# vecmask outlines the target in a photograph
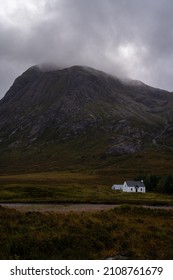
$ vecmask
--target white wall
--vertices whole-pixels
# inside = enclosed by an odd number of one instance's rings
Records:
[[[112,190],[123,190],[123,185],[113,185],[112,188]]]
[[[123,185],[114,185],[112,186],[112,190],[122,190],[124,192],[136,192],[136,188],[134,187],[128,187],[125,181]],[[139,187],[137,192],[145,193],[146,192],[146,188],[144,187]]]
[[[123,185],[123,191],[126,192],[136,192],[136,188],[134,187],[128,187],[126,183],[126,181]],[[143,187],[139,187],[137,192],[141,192],[142,193],[146,192],[146,188]]]

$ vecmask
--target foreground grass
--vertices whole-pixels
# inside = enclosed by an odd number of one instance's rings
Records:
[[[147,192],[146,194],[136,193],[125,193],[113,191],[111,189],[114,179],[109,175],[87,172],[48,172],[46,173],[39,173],[12,175],[0,176],[0,202],[11,202],[49,203],[114,203],[119,204],[123,203],[138,204],[163,205],[173,205],[173,196]]]
[[[0,207],[0,231],[1,235],[0,242],[0,259],[105,259],[111,257],[118,259],[124,258],[127,259],[173,259],[173,211],[169,211],[146,209],[138,207],[123,206],[109,211],[73,213],[65,214],[60,214],[50,213],[44,214],[36,212],[21,213],[16,211]]]

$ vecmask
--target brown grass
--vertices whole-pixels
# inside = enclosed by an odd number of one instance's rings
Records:
[[[47,213],[45,214],[34,212],[20,213],[14,210],[7,209],[0,207],[0,229],[1,233],[0,246],[1,247],[0,254],[0,259],[105,259],[109,258],[120,259],[173,259],[173,211],[146,209],[135,207],[124,206],[107,211],[87,212],[76,213],[72,212],[68,214]]]

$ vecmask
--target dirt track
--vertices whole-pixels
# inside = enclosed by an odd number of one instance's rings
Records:
[[[1,206],[13,209],[15,209],[22,212],[36,211],[43,212],[68,212],[72,211],[79,212],[86,211],[90,211],[107,210],[116,207],[116,205],[100,204],[37,204],[11,203],[2,203]]]
[[[38,212],[57,212],[66,213],[72,211],[76,212],[89,211],[97,211],[106,210],[104,211],[117,207],[121,206],[120,205],[112,204],[42,204],[14,203],[0,203],[1,206],[13,209],[23,212],[37,211]],[[173,206],[156,206],[138,205],[147,208],[156,209],[173,210]]]

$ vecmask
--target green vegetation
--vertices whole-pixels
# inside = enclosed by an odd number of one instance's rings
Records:
[[[172,177],[173,153],[168,149],[146,149],[133,155],[113,156],[106,155],[103,151],[107,141],[106,137],[101,139],[96,135],[95,140],[82,138],[77,142],[75,138],[67,142],[48,144],[44,146],[36,146],[31,149],[24,147],[19,150],[15,148],[1,153],[0,168],[0,202],[57,203],[96,203],[127,204],[131,206],[123,207],[108,211],[61,214],[32,212],[22,213],[0,207],[0,231],[1,235],[0,242],[1,249],[0,254],[0,259],[105,259],[111,257],[118,259],[124,258],[129,259],[173,259],[173,232],[172,228],[173,212],[140,208],[132,206],[143,204],[154,205],[173,205],[173,196],[169,191],[163,192],[170,181],[169,173]],[[126,180],[131,180],[138,175],[138,179],[144,173],[152,183],[145,194],[116,192],[111,190],[111,186],[116,183],[122,183]],[[149,174],[156,174],[154,178]],[[160,192],[156,191],[157,187]]]
[[[153,191],[162,193],[173,194],[173,176],[169,175],[165,176],[149,175],[145,176],[145,175],[143,176],[139,176],[135,178],[135,180],[139,180],[143,179],[148,191]]]
[[[114,191],[110,188],[115,181],[115,177],[105,173],[90,171],[91,172],[58,172],[36,173],[16,175],[12,175],[0,176],[0,202],[14,202],[47,203],[107,203],[124,204],[122,203],[137,204],[162,205],[173,205],[173,196],[171,195],[151,192],[143,193],[125,193],[117,191]]]
[[[1,153],[0,166],[0,202],[29,202],[46,203],[50,202],[95,203],[116,203],[155,204],[168,205],[173,204],[173,198],[170,194],[172,189],[172,183],[168,176],[172,176],[173,156],[173,152],[164,148],[160,149],[157,147],[147,147],[143,150],[137,153],[128,155],[114,156],[108,155],[103,152],[108,144],[109,137],[91,129],[90,133],[76,137],[75,136],[66,141],[47,143],[43,145],[38,143],[28,147],[13,148],[9,148]],[[111,190],[112,185],[122,183],[126,180],[132,180],[136,177],[141,178],[146,182],[147,190],[147,194],[122,194]],[[156,174],[153,178],[151,174]]]
[[[0,207],[0,230],[1,234],[0,243],[0,259],[105,259],[111,257],[117,259],[173,259],[173,211],[169,211],[146,209],[138,207],[123,206],[112,210],[92,213],[84,212],[80,213],[58,214],[51,213],[43,214],[36,212],[21,213],[14,210],[11,210]]]
[[[173,151],[163,146],[159,147],[151,147],[151,145],[146,145],[145,149],[134,154],[129,154],[116,156],[112,156],[105,153],[110,141],[111,134],[106,134],[104,135],[98,131],[91,129],[86,135],[84,134],[65,140],[48,142],[42,145],[42,142],[38,142],[30,146],[29,144],[18,147],[7,147],[0,143],[0,150],[1,154],[0,161],[0,174],[18,174],[32,172],[63,171],[73,171],[77,172],[82,171],[95,171],[108,172],[114,175],[115,180],[133,179],[136,176],[143,174],[172,175],[173,157]],[[113,139],[118,135],[114,132],[112,135]],[[50,134],[48,131],[48,138]]]

